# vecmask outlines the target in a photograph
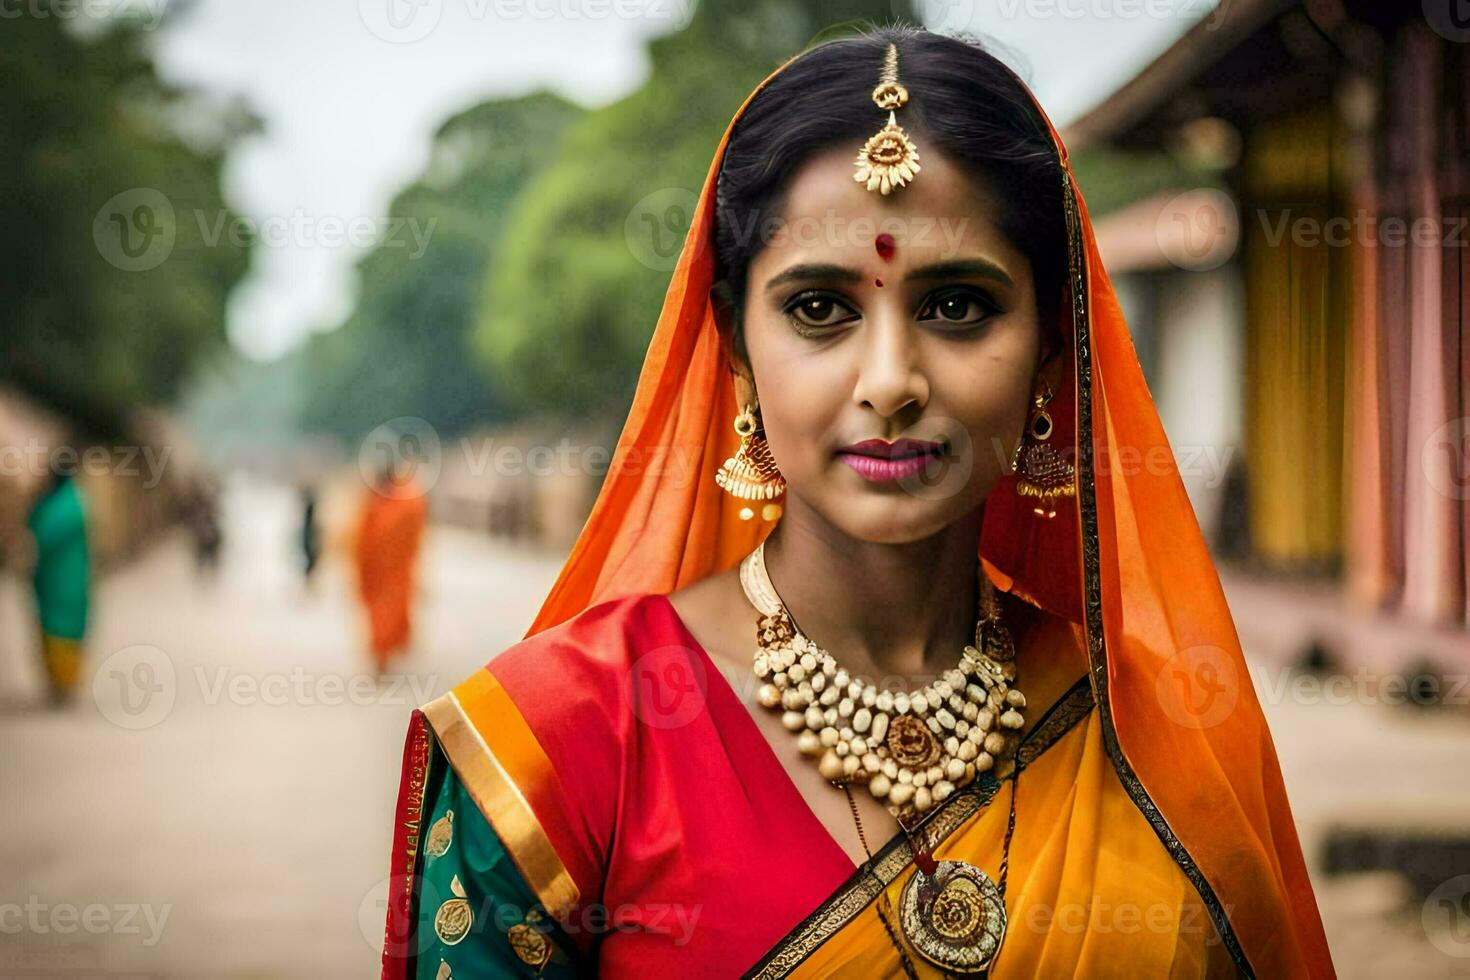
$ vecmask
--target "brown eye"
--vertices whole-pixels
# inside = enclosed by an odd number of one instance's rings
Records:
[[[837,325],[855,317],[855,311],[843,301],[831,294],[823,293],[808,293],[797,296],[785,309],[785,313],[798,325],[805,327],[827,327]]]
[[[949,325],[971,325],[980,323],[999,312],[997,305],[983,294],[973,290],[965,289],[946,291],[935,295],[921,312],[920,320],[938,320]]]

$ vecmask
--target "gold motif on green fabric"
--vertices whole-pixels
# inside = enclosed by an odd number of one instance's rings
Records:
[[[437,911],[434,922],[434,929],[441,942],[450,946],[458,944],[469,934],[473,921],[472,909],[459,878],[456,874],[451,881],[451,890],[457,897],[444,902]]]
[[[436,980],[452,980],[452,970],[447,962],[442,960],[436,973]]]
[[[431,857],[439,857],[446,853],[452,843],[454,811],[450,809],[447,813],[433,824],[428,836],[427,851]]]
[[[551,954],[551,944],[540,931],[524,923],[513,925],[507,932],[507,937],[513,950],[519,959],[531,967],[540,969],[549,959]]]

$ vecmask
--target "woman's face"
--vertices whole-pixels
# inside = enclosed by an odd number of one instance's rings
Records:
[[[975,510],[1005,473],[1026,421],[1042,351],[1030,262],[998,230],[995,204],[974,178],[935,152],[923,154],[923,169],[910,184],[884,196],[853,180],[852,151],[841,146],[815,156],[794,173],[780,218],[765,228],[745,229],[768,242],[751,262],[744,312],[745,342],[767,440],[787,484],[787,492],[851,538],[879,543],[903,543],[927,538]],[[931,452],[917,444],[883,447],[902,438],[931,444]]]

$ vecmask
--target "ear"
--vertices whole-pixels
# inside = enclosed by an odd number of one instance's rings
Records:
[[[739,354],[731,350],[725,345],[728,358],[727,363],[730,370],[738,404],[743,407],[753,403],[757,397],[754,382],[753,373],[748,364]]]
[[[722,279],[712,285],[709,292],[711,307],[727,362],[732,375],[744,381],[747,392],[753,388],[753,374],[744,354],[733,341],[737,331],[738,320],[734,304],[727,281]],[[737,383],[737,391],[743,390]]]
[[[1035,377],[1044,378],[1053,392],[1061,391],[1063,375],[1067,365],[1066,350],[1059,340],[1049,338],[1045,341],[1039,353]]]
[[[709,290],[709,299],[719,331],[723,336],[728,337],[733,335],[736,322],[733,298],[728,280],[720,279],[712,284]]]

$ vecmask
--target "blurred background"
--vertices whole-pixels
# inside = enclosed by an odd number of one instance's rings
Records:
[[[1224,582],[1271,725],[1340,975],[1470,977],[1470,262],[1470,10],[1462,0],[814,0],[193,0],[3,0],[0,10],[0,662],[0,976],[272,977],[373,975],[381,943],[391,816],[406,715],[522,636],[587,514],[616,440],[696,195],[725,124],[754,83],[812,39],[895,18],[990,37],[1062,126],[1139,354]]]

